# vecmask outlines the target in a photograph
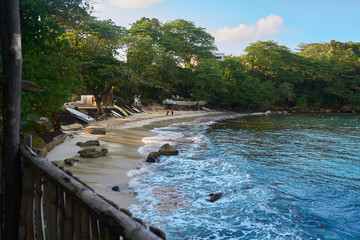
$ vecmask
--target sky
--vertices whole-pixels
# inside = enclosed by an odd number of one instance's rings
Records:
[[[344,42],[351,41],[360,43],[360,0],[238,0],[95,0],[93,15],[100,20],[111,19],[118,26],[128,27],[135,22],[143,17],[152,18],[157,18],[160,22],[164,23],[178,19],[182,19],[193,22],[198,27],[203,28],[215,38],[215,44],[220,52],[229,55],[238,56],[244,53],[244,49],[252,42],[272,40],[295,52],[300,43],[321,43],[333,40]]]

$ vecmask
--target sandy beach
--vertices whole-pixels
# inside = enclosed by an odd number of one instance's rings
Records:
[[[84,133],[81,129],[77,129],[79,125],[68,126],[64,126],[65,132],[70,135],[64,142],[46,154],[46,158],[51,161],[63,166],[77,177],[87,184],[99,194],[114,202],[123,208],[127,208],[132,204],[136,204],[137,202],[133,192],[128,187],[129,178],[126,173],[135,168],[138,163],[147,157],[139,153],[138,150],[143,145],[142,138],[155,135],[150,130],[156,127],[163,127],[178,122],[190,121],[197,118],[210,115],[222,114],[220,112],[190,111],[174,111],[174,116],[167,116],[165,110],[158,110],[134,115],[124,119],[112,118],[107,120],[92,122],[90,126],[106,127],[107,135],[95,135]],[[96,139],[100,141],[100,145],[96,149],[107,148],[109,153],[105,156],[96,158],[81,158],[77,152],[83,148],[75,145],[78,142],[84,142]],[[74,157],[81,161],[72,166],[64,165],[64,159]],[[112,191],[112,186],[119,186],[119,191]]]

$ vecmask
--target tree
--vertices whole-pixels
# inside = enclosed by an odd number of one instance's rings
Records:
[[[172,85],[176,80],[178,72],[178,68],[176,59],[169,50],[164,47],[164,37],[161,23],[156,19],[142,18],[134,23],[129,30],[129,33],[125,40],[127,44],[127,61],[130,68],[140,76],[143,84],[150,88],[156,89],[159,98],[164,93],[170,93],[173,89]]]
[[[294,87],[291,83],[285,82],[283,82],[278,88],[278,90],[281,103],[282,101],[285,105],[288,103],[294,102],[296,97],[294,91]]]
[[[245,80],[246,80],[247,76],[245,72],[245,65],[242,63],[240,58],[236,57],[226,57],[221,63],[221,72],[224,78],[225,84],[226,90],[227,88],[226,94],[222,98],[221,104],[237,106],[242,104],[246,104],[242,99],[243,92],[240,87]]]
[[[59,1],[29,0],[20,0],[20,9],[23,49],[23,78],[24,78],[37,84],[42,91],[38,93],[23,93],[22,110],[23,117],[33,112],[48,115],[49,112],[57,112],[64,103],[70,99],[72,92],[79,88],[80,83],[75,76],[75,63],[68,53],[69,49],[69,43],[61,37],[64,31],[56,20],[63,15],[79,14],[85,11],[80,5],[81,1]],[[63,11],[56,11],[61,8]]]
[[[285,46],[279,45],[275,42],[271,41],[259,41],[249,45],[245,50],[246,54],[243,58],[246,63],[248,67],[250,72],[259,77],[263,80],[270,80],[274,82],[277,87],[284,82],[290,82],[294,84],[301,83],[303,80],[299,66],[300,59],[295,54],[291,53],[289,49]]]
[[[170,50],[174,52],[176,56],[180,59],[182,63],[186,68],[190,68],[195,66],[200,59],[204,58],[213,58],[212,50],[213,52],[217,49],[214,43],[214,38],[210,34],[206,32],[204,28],[196,27],[194,23],[192,22],[181,19],[177,19],[177,20],[164,24],[163,28],[165,40],[165,48]]]
[[[248,72],[252,77],[261,79],[261,81],[271,81],[277,89],[276,97],[280,102],[276,103],[281,105],[286,104],[292,104],[296,99],[296,95],[302,95],[302,91],[298,91],[301,87],[305,79],[304,74],[304,68],[306,61],[302,57],[291,52],[287,47],[279,45],[275,42],[271,41],[259,41],[248,46],[245,50],[248,53],[242,57],[244,63]]]
[[[193,99],[199,99],[206,100],[213,103],[217,103],[220,97],[225,95],[226,90],[225,85],[224,79],[221,73],[220,69],[220,65],[215,58],[211,58],[213,59],[208,59],[200,60],[197,65],[192,69],[194,69],[193,78],[193,86],[191,87],[192,95]]]
[[[71,50],[71,54],[77,63],[77,72],[85,87],[88,92],[94,95],[99,115],[104,113],[103,104],[105,99],[109,98],[110,95],[114,86],[128,80],[131,76],[131,72],[128,69],[125,64],[116,59],[117,51],[122,45],[122,37],[124,37],[126,33],[125,28],[116,26],[111,20],[106,20],[100,21],[86,15],[81,23],[75,26],[69,24],[65,26],[67,30],[63,35],[63,38],[70,42]]]
[[[164,94],[176,93],[186,97],[190,97],[192,87],[196,86],[195,79],[195,67],[202,61],[203,66],[206,62],[210,63],[209,59],[215,59],[211,51],[215,49],[214,38],[202,28],[198,28],[191,22],[179,19],[162,25],[157,19],[143,18],[133,24],[129,30],[129,34],[126,38],[127,47],[127,61],[130,68],[134,70],[142,79],[144,84],[146,84],[151,88],[157,89],[159,98]],[[205,72],[201,72],[203,77]]]
[[[184,97],[190,97],[192,92],[191,88],[196,85],[195,80],[196,66],[201,63],[203,65],[207,63],[211,63],[214,58],[213,51],[217,49],[214,43],[214,39],[210,34],[206,32],[204,28],[198,27],[192,22],[181,19],[179,19],[167,23],[163,25],[164,39],[164,45],[166,49],[174,55],[183,69],[180,70],[181,74],[181,78],[177,83],[178,92],[181,92]],[[204,71],[202,74],[202,79],[206,78]],[[210,74],[208,77],[211,78]]]
[[[316,90],[321,93],[322,98],[316,97],[319,105],[330,105],[338,107],[342,105],[350,103],[355,105],[359,105],[360,99],[358,98],[360,89],[360,66],[359,62],[360,52],[360,44],[351,42],[344,43],[332,41],[329,43],[323,43],[301,44],[299,48],[299,55],[302,56],[308,60],[310,64],[308,75],[308,82],[312,82],[316,87],[312,91]]]

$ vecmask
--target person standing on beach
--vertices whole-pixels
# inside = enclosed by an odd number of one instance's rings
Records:
[[[171,114],[172,117],[174,113],[174,112],[172,109]]]
[[[167,114],[166,115],[168,116],[170,111],[171,110],[167,109]]]

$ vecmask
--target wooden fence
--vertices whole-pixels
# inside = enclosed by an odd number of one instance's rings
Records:
[[[150,231],[138,220],[131,217],[130,213],[118,207],[97,194],[91,189],[73,177],[71,173],[63,170],[59,168],[44,158],[39,157],[28,147],[24,145],[20,147],[22,158],[22,193],[21,210],[19,228],[19,239],[49,239],[53,240],[64,239],[99,239],[103,240],[112,239],[140,240],[141,239],[161,239],[165,236],[157,237],[163,233],[154,227],[149,227]]]

